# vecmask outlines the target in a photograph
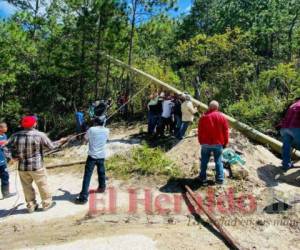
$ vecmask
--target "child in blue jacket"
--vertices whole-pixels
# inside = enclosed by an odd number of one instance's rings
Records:
[[[9,175],[7,167],[7,163],[6,156],[4,150],[5,150],[4,147],[6,146],[7,142],[7,137],[5,133],[7,132],[7,124],[3,122],[1,122],[0,125],[0,171],[1,187],[2,197],[3,199],[8,198],[9,198],[15,195],[15,194],[9,192]]]

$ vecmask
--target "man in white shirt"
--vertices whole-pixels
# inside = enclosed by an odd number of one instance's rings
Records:
[[[161,124],[161,128],[160,135],[162,136],[164,135],[165,127],[168,126],[170,127],[170,134],[171,132],[172,114],[172,110],[174,106],[174,103],[172,102],[172,98],[171,96],[167,96],[163,102],[162,105],[162,109]]]
[[[93,172],[95,165],[97,166],[98,180],[98,192],[105,192],[106,185],[105,180],[105,165],[104,167],[105,159],[105,151],[106,145],[109,135],[109,129],[104,127],[106,120],[105,115],[100,117],[96,117],[94,121],[94,125],[86,132],[85,139],[89,142],[88,156],[85,167],[84,177],[83,178],[82,189],[80,193],[78,198],[76,198],[75,203],[79,204],[83,204],[87,203],[89,194],[89,188],[90,182]]]

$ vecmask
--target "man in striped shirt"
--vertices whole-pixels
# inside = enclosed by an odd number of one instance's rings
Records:
[[[43,210],[45,211],[55,206],[55,202],[52,201],[52,196],[48,185],[46,171],[43,165],[43,151],[44,147],[51,149],[53,149],[66,140],[63,139],[53,144],[46,134],[41,132],[36,129],[37,121],[34,116],[24,116],[21,122],[23,130],[14,134],[8,141],[8,145],[12,152],[12,158],[19,161],[18,168],[21,182],[22,184],[25,197],[27,204],[28,212],[31,213],[37,210],[38,206],[36,199],[35,191],[32,185],[34,181],[39,190],[42,201]]]

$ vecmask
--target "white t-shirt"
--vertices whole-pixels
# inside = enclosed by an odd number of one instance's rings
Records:
[[[88,130],[85,136],[85,137],[89,144],[88,155],[95,159],[105,159],[105,149],[106,145],[109,135],[109,129],[102,126],[94,126],[89,129]]]
[[[170,100],[165,100],[164,102],[163,100],[162,109],[163,107],[162,117],[166,118],[170,118],[171,116],[172,109],[174,105],[174,103]]]

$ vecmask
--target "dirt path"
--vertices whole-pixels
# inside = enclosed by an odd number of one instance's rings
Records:
[[[112,214],[110,210],[92,217],[87,215],[89,211],[89,204],[81,206],[76,205],[72,202],[80,190],[83,171],[83,166],[72,167],[48,170],[49,180],[57,206],[46,212],[26,213],[22,191],[18,177],[13,172],[11,176],[12,187],[17,189],[20,196],[0,201],[0,249],[129,249],[222,249],[228,249],[221,236],[206,220],[205,216],[192,215],[184,200],[180,200],[180,212],[174,209],[176,197],[182,197],[177,185],[178,181],[163,179],[155,183],[151,178],[138,178],[126,181],[116,180],[109,176],[108,186],[116,192],[116,210]],[[274,195],[287,201],[299,196],[299,178],[298,169],[283,174],[278,167],[281,161],[263,147],[254,145],[242,138],[237,138],[241,135],[235,135],[235,140],[231,142],[233,146],[242,147],[251,173],[246,181],[229,180],[225,187],[212,186],[217,197],[228,192],[228,188],[234,188],[237,197],[241,194],[254,196],[257,203],[257,209],[251,215],[238,212],[230,214],[217,212],[216,215],[222,223],[243,246],[249,249],[300,249],[300,204],[294,204],[293,208],[278,214],[267,213],[263,211],[266,207],[274,202]],[[174,147],[168,154],[171,158],[183,163],[182,167],[188,176],[194,169],[197,174],[198,158],[197,142],[194,137],[190,137]],[[139,141],[129,139],[131,134],[138,133],[138,128],[115,130],[113,134],[113,140],[110,145],[112,154],[126,151],[136,145]],[[137,202],[137,212],[129,213],[132,201],[129,189],[134,189],[139,199],[147,197],[144,188],[151,193],[151,212],[145,213],[145,201]],[[85,157],[83,146],[67,149],[64,153],[65,159]],[[109,208],[109,191],[95,198],[104,200],[97,208]],[[167,210],[163,213],[157,209],[156,199],[162,195],[171,201],[160,200]],[[196,191],[205,201],[208,187],[202,187]],[[6,217],[13,205],[19,205],[16,211]],[[94,175],[91,186],[96,187],[96,176]],[[54,158],[50,158],[48,162],[53,162]]]

